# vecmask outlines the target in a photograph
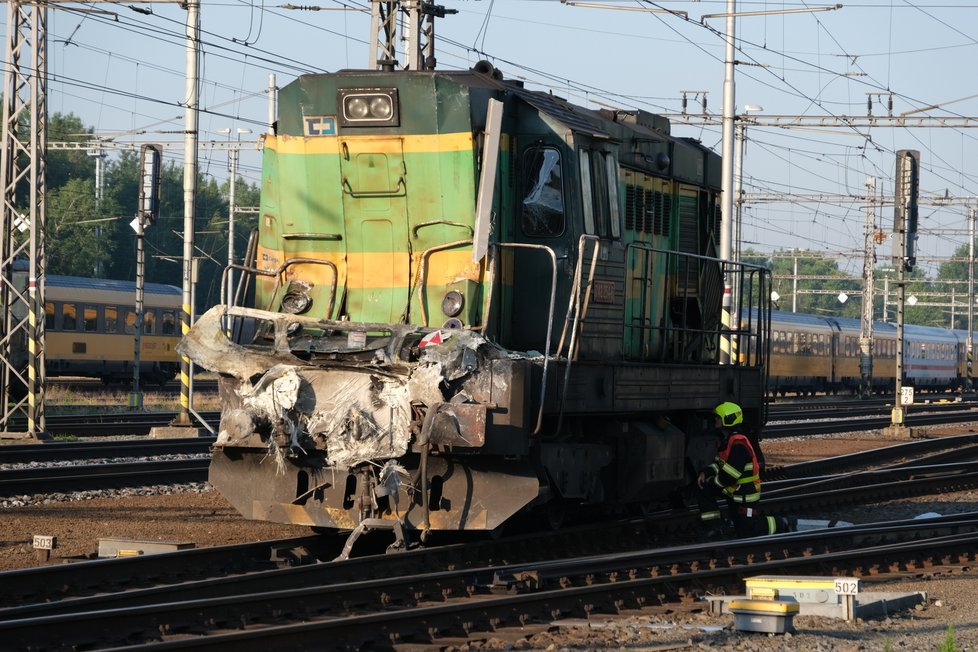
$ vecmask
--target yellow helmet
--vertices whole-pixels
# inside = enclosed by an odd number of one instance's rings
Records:
[[[720,418],[724,427],[733,427],[743,422],[743,413],[739,405],[732,402],[725,402],[720,404],[714,409],[714,413]]]

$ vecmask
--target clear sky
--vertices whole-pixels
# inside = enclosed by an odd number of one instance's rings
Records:
[[[737,111],[747,104],[764,107],[760,115],[866,116],[869,96],[876,116],[888,114],[886,94],[893,93],[893,115],[913,111],[916,116],[978,116],[978,0],[933,1],[863,0],[832,11],[749,16],[737,19]],[[608,6],[687,12],[688,18],[673,14],[569,6],[554,0],[443,0],[445,7],[459,10],[436,23],[439,69],[467,68],[480,59],[491,59],[506,77],[524,79],[531,88],[547,89],[590,107],[611,106],[679,114],[682,91],[706,91],[708,112],[721,112],[725,19],[701,17],[726,11],[726,2],[614,2]],[[68,4],[49,11],[49,110],[75,114],[102,135],[144,132],[137,141],[180,140],[183,112],[186,13],[176,5]],[[252,129],[241,139],[253,141],[266,123],[268,73],[282,86],[301,73],[365,67],[369,59],[369,3],[323,1],[319,11],[298,11],[256,2],[204,0],[201,11],[203,36],[201,140],[228,138],[218,129]],[[919,149],[922,162],[922,194],[958,197],[978,195],[978,129],[835,128],[802,131],[759,127],[748,129],[743,186],[748,194],[861,195],[867,176],[877,177],[879,190],[891,195],[895,150]],[[844,268],[859,273],[865,215],[861,202],[794,201],[745,205],[743,244],[764,251],[804,247],[838,255]],[[921,207],[919,255],[923,261],[948,255],[966,239],[966,207]],[[738,11],[779,11],[831,6],[825,3],[737,2]],[[720,127],[675,126],[674,134],[697,138],[710,147],[720,150]],[[200,169],[223,179],[226,174],[226,153],[201,154]],[[244,155],[240,173],[257,183],[258,158]],[[893,210],[886,206],[877,217],[879,227],[890,231]],[[689,94],[688,111],[698,113],[701,95]],[[879,249],[880,260],[891,255],[888,242]]]

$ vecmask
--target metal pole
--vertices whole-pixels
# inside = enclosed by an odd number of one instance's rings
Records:
[[[896,430],[904,428],[904,417],[902,399],[904,352],[904,322],[905,288],[905,269],[902,264],[899,269],[898,284],[898,293],[896,310],[897,324],[897,340],[894,405],[891,416],[891,428]]]
[[[236,192],[237,170],[238,150],[232,147],[229,151],[230,184],[229,191],[229,221],[228,244],[227,305],[230,306],[234,304],[234,272],[232,267],[235,261],[234,253],[235,249],[234,242],[235,232]]]
[[[132,390],[129,399],[129,408],[135,410],[141,410],[143,406],[143,396],[140,385],[141,349],[141,335],[143,327],[144,307],[144,283],[145,279],[144,236],[143,218],[138,214],[136,220],[136,241],[137,245],[136,276],[135,319],[133,370]]]
[[[733,185],[735,98],[735,71],[734,67],[735,55],[735,24],[736,0],[727,0],[726,5],[725,64],[722,104],[721,198],[722,202],[722,224],[720,243],[720,257],[726,260],[731,258],[733,227],[733,212],[734,190]]]
[[[186,86],[185,106],[184,173],[183,188],[184,192],[183,261],[181,328],[183,336],[189,332],[192,321],[192,263],[194,248],[196,179],[197,175],[198,113],[199,84],[198,71],[199,43],[199,0],[187,0]],[[189,427],[192,398],[190,380],[192,363],[188,357],[181,356],[181,380],[180,411],[171,425],[179,427]]]
[[[890,278],[888,274],[884,278],[884,291],[883,314],[883,321],[886,322],[888,321],[889,292],[889,286]]]
[[[30,124],[31,128],[30,143],[31,159],[29,176],[31,192],[30,211],[30,238],[29,255],[31,263],[28,293],[30,304],[28,317],[31,331],[28,374],[30,383],[28,425],[28,431],[38,437],[46,437],[45,396],[46,383],[45,342],[46,206],[47,96],[47,8],[37,4],[32,11],[31,38],[35,46],[36,77],[30,81]]]
[[[966,389],[971,392],[973,388],[973,317],[975,300],[974,287],[974,255],[976,216],[978,211],[972,206],[969,210],[969,246],[968,269],[968,308],[967,315],[968,335],[966,349],[967,368],[966,373]]]
[[[798,256],[793,257],[792,298],[792,313],[796,313],[797,311],[798,280]]]
[[[273,73],[268,75],[268,132],[273,135],[277,132],[275,127],[277,110],[277,98],[276,75]]]
[[[720,257],[724,260],[731,260],[733,229],[733,178],[735,95],[734,66],[735,44],[735,22],[736,0],[727,0],[726,4],[725,69],[722,104],[721,199],[721,212]],[[730,331],[734,322],[732,315],[732,281],[729,270],[724,278],[724,291],[721,317],[722,321],[722,330],[720,352],[720,364],[730,363],[732,346]]]
[[[741,255],[741,230],[743,201],[742,182],[742,174],[745,143],[745,125],[737,123],[735,127],[736,152],[734,166],[734,199],[735,203],[734,222],[732,241],[733,259],[739,262]]]
[[[875,197],[876,179],[869,176],[866,180],[867,200],[864,233],[864,250],[863,283],[860,341],[860,397],[867,398],[872,392],[873,342],[873,309],[875,248]]]

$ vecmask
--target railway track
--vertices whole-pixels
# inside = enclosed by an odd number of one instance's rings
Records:
[[[0,601],[9,600],[6,604],[20,604],[28,598],[35,602],[54,602],[90,592],[106,592],[111,586],[135,580],[168,584],[187,577],[201,577],[215,571],[223,575],[255,570],[247,565],[236,565],[242,560],[266,564],[271,560],[295,562],[333,558],[342,549],[342,537],[318,537],[294,542],[277,542],[269,546],[214,548],[193,551],[192,555],[175,553],[182,563],[164,561],[171,556],[161,555],[137,559],[114,560],[109,567],[103,562],[88,562],[1,574],[5,589]],[[784,476],[790,480],[766,482],[765,506],[776,512],[799,514],[852,503],[934,493],[943,490],[978,485],[975,457],[975,436],[963,436],[946,443],[939,456],[970,456],[971,460],[954,465],[895,462],[888,469],[857,469],[857,460],[864,459],[861,454],[832,458],[835,466],[852,470],[837,476],[806,475],[793,467],[819,470],[809,462],[785,468]],[[453,566],[464,566],[481,559],[503,559],[511,562],[548,551],[570,551],[578,555],[606,552],[615,546],[632,547],[661,545],[663,540],[691,530],[697,517],[695,511],[673,510],[651,514],[646,518],[588,525],[558,532],[539,532],[498,540],[470,540],[464,545],[437,548],[438,564],[450,559]],[[923,440],[884,449],[872,466],[915,457],[913,450],[933,450],[934,441]],[[408,555],[393,555],[416,571],[430,566],[431,561],[419,566],[416,562],[430,552],[421,549]],[[365,577],[370,573],[362,567],[352,577]],[[444,543],[444,534],[434,538]],[[104,567],[105,577],[99,580]]]
[[[177,412],[163,412],[117,413],[102,412],[98,413],[48,416],[45,419],[46,430],[50,436],[84,436],[147,435],[153,427],[168,426],[177,416]],[[204,420],[214,428],[219,421],[220,415],[217,411],[199,412]],[[11,431],[26,430],[26,425],[22,418],[13,418],[9,427]]]
[[[188,455],[208,453],[214,440],[211,436],[198,438],[154,439],[133,439],[105,441],[71,442],[46,442],[42,445],[32,444],[15,444],[0,446],[0,464],[45,463],[92,459],[149,457],[167,455]]]
[[[0,497],[98,489],[109,489],[206,481],[210,459],[196,459],[114,462],[85,465],[32,467],[25,467],[0,470]]]
[[[813,574],[829,567],[868,579],[906,569],[973,562],[978,541],[978,513],[950,517],[904,521],[743,540],[554,559],[543,556],[508,564],[500,563],[418,571],[417,559],[439,551],[423,551],[257,573],[231,578],[187,582],[173,586],[0,610],[0,647],[15,649],[137,647],[255,650],[316,647],[329,640],[331,649],[389,648],[394,645],[444,645],[461,640],[485,638],[503,628],[546,626],[553,618],[611,613],[693,601],[706,592],[738,592],[745,577],[762,574]]]

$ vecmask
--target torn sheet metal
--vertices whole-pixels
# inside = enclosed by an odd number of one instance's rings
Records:
[[[230,343],[221,328],[220,310],[214,309],[201,318],[181,344],[181,351],[200,365],[238,379],[225,406],[217,446],[267,447],[280,465],[288,457],[300,457],[315,449],[324,452],[328,466],[350,466],[399,458],[408,452],[424,412],[438,405],[432,441],[435,445],[478,447],[485,443],[487,407],[471,401],[458,380],[488,372],[487,359],[505,357],[505,353],[473,331],[453,331],[449,337],[426,337],[425,347],[419,346],[424,333],[417,332],[412,361],[389,362],[402,352],[398,351],[364,360],[337,355],[301,360],[280,350],[272,353]]]

